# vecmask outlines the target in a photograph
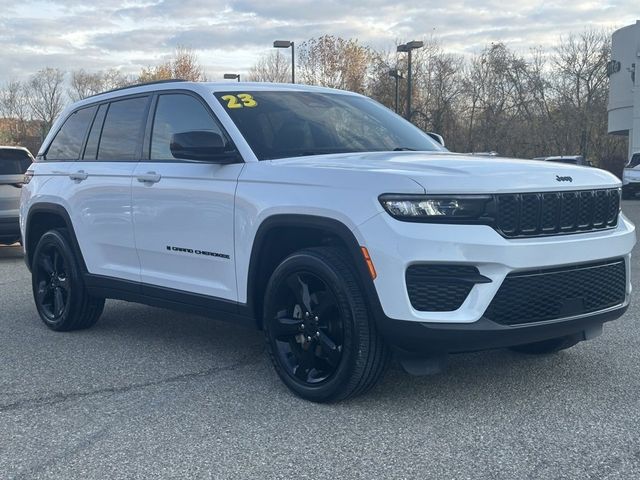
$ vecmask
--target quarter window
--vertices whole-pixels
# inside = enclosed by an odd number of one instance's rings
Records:
[[[216,133],[224,137],[223,133],[209,112],[202,103],[192,96],[183,94],[168,94],[159,96],[153,126],[151,142],[151,160],[175,160],[170,148],[172,134],[193,131],[206,131]]]
[[[138,151],[143,133],[145,121],[145,114],[147,110],[148,97],[138,97],[112,102],[109,106],[100,138],[97,159],[103,161],[131,161],[138,159]]]
[[[96,111],[96,107],[91,107],[76,111],[69,116],[49,147],[46,156],[46,160],[71,161],[77,160],[80,156],[87,131]]]

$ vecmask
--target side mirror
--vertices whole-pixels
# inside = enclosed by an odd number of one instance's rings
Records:
[[[442,146],[445,147],[445,143],[444,138],[440,135],[436,133],[430,132],[426,132],[429,136]]]
[[[225,164],[228,163],[234,163],[238,160],[235,152],[231,152],[221,135],[217,133],[209,131],[186,131],[188,132],[177,133],[172,135],[170,145],[171,154],[176,158]]]

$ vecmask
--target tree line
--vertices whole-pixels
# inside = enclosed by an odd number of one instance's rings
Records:
[[[482,152],[495,151],[502,155],[526,158],[551,155],[582,155],[593,163],[618,173],[626,157],[626,139],[607,135],[607,112],[608,90],[607,63],[610,57],[610,35],[607,31],[586,30],[560,38],[556,46],[549,50],[534,49],[526,54],[519,53],[504,43],[492,43],[476,54],[467,56],[448,53],[436,38],[429,39],[423,48],[414,51],[412,60],[413,82],[411,121],[424,130],[441,133],[451,150],[461,152]],[[136,83],[175,78],[197,81],[206,80],[205,72],[194,51],[180,46],[169,60],[158,65],[143,68],[138,75],[126,76],[114,69],[95,72],[78,70],[66,73],[54,68],[44,68],[25,81],[8,81],[0,90],[0,142],[20,144],[29,136],[41,138],[68,101],[80,99],[99,92]],[[327,35],[296,44],[296,77],[302,83],[349,90],[365,94],[393,109],[395,105],[395,79],[388,74],[392,70],[407,71],[407,56],[392,49],[381,51],[362,44],[357,40]],[[289,57],[275,50],[259,58],[245,77],[251,81],[287,82],[291,77]],[[400,113],[406,115],[407,78],[399,80]]]

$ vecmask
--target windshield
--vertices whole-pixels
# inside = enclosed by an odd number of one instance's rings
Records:
[[[265,160],[289,157],[337,153],[411,150],[420,151],[447,151],[425,133],[378,103],[367,98],[352,95],[328,93],[281,91],[249,91],[245,92],[216,92],[216,97],[231,117],[259,160]]]
[[[0,148],[0,175],[20,175],[24,174],[32,162],[30,157],[24,150],[18,149]]]

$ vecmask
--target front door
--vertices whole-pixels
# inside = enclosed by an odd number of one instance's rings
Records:
[[[148,160],[139,163],[134,173],[132,192],[134,229],[143,285],[205,295],[235,302],[237,297],[234,250],[234,198],[238,178],[243,164],[222,165],[177,159],[171,154],[170,143],[172,134],[193,131],[212,131],[225,136],[214,115],[201,98],[189,93],[159,93],[153,106],[153,121],[150,133]]]

